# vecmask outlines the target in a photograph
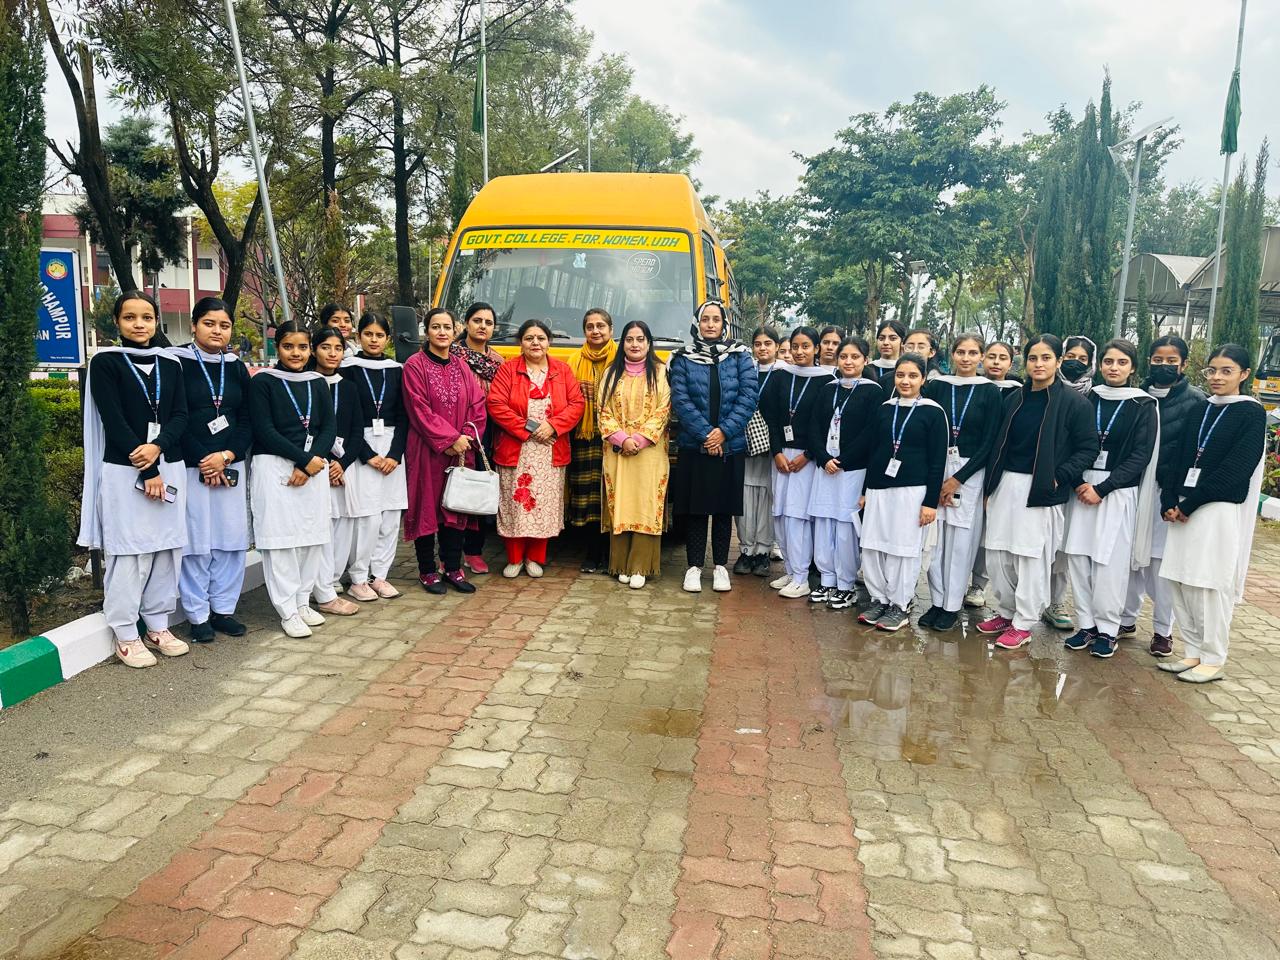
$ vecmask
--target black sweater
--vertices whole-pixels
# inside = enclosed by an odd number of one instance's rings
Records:
[[[91,358],[89,372],[92,395],[102,420],[105,436],[104,463],[130,466],[129,453],[147,441],[148,426],[154,416],[149,397],[154,400],[158,375],[160,392],[159,412],[160,432],[154,441],[161,449],[163,458],[173,461],[182,459],[182,439],[188,420],[186,395],[180,365],[167,357],[137,357],[113,352],[97,354]],[[143,480],[159,476],[159,459],[155,464],[139,472]],[[129,369],[132,364],[142,378],[146,392]],[[139,368],[137,364],[152,365],[150,374]]]
[[[968,459],[967,463],[955,473],[955,478],[961,483],[967,482],[977,471],[986,467],[1001,421],[1003,411],[1001,389],[991,382],[957,385],[936,378],[925,385],[922,392],[925,397],[938,403],[947,415],[949,428],[948,444],[958,446],[960,455]],[[955,437],[956,420],[960,421],[958,441]]]
[[[1162,512],[1177,506],[1189,517],[1198,507],[1211,502],[1244,503],[1249,494],[1249,483],[1264,453],[1266,424],[1266,411],[1258,402],[1244,401],[1222,405],[1208,404],[1207,414],[1186,425],[1172,468],[1181,481],[1161,489]],[[1215,422],[1198,465],[1201,472],[1195,487],[1184,486],[1187,472],[1195,463],[1201,423],[1207,435]],[[1223,418],[1215,421],[1221,410]]]
[[[290,382],[268,373],[260,373],[252,378],[250,392],[250,407],[253,419],[255,453],[279,456],[291,462],[303,471],[314,457],[329,458],[335,435],[335,421],[328,384],[321,378],[300,382]],[[286,390],[292,394],[299,410],[305,415],[308,409],[308,393],[311,397],[309,431],[305,428],[287,394]],[[313,439],[310,451],[303,448],[308,431]]]
[[[1039,507],[1065,504],[1074,492],[1072,482],[1096,460],[1099,447],[1090,401],[1056,379],[1045,390],[1045,411],[1037,430],[1031,474],[1032,480],[1027,507]],[[1004,417],[994,446],[985,484],[987,496],[995,491],[1005,470],[1009,468],[1010,428],[1019,410],[1034,391],[1030,383],[1019,389],[1004,390]]]
[[[352,386],[360,400],[361,416],[360,429],[352,440],[357,445],[360,462],[367,463],[378,455],[364,438],[363,428],[372,426],[374,419],[378,417],[376,399],[382,395],[381,416],[386,430],[391,432],[392,440],[387,456],[403,464],[409,429],[408,419],[403,406],[402,369],[388,361],[385,370],[372,370],[358,366],[341,367],[340,373]],[[360,352],[359,358],[377,360],[386,358],[370,358]],[[385,380],[385,394],[382,388]]]
[[[231,450],[237,462],[246,460],[252,439],[252,421],[249,402],[250,376],[243,362],[229,358],[225,363],[225,380],[220,412],[228,421],[227,427],[215,434],[210,432],[208,425],[218,417],[209,384],[216,392],[220,383],[219,363],[207,363],[187,358],[181,358],[189,422],[182,438],[183,457],[188,467],[195,468],[210,453]],[[201,366],[209,374],[208,381],[200,371]]]
[[[777,455],[787,448],[805,450],[809,448],[808,435],[809,425],[802,415],[801,410],[805,400],[818,393],[823,385],[831,382],[830,378],[821,376],[799,377],[783,370],[775,369],[770,376],[764,389],[760,392],[758,407],[769,429],[770,437],[770,456]],[[789,425],[793,431],[793,440],[787,441],[785,430]],[[791,403],[795,403],[795,414],[791,414]]]
[[[345,472],[358,458],[358,449],[363,436],[362,413],[356,390],[356,385],[341,378],[336,383],[328,385],[331,396],[330,409],[335,411],[335,436],[343,441],[343,452],[341,457],[336,458]]]
[[[860,379],[852,389],[842,387],[838,381],[824,382],[819,390],[810,388],[798,417],[804,416],[806,441],[805,455],[822,470],[832,457],[827,451],[827,438],[835,411],[843,404],[840,426],[838,459],[842,470],[848,472],[867,469],[872,433],[885,398],[883,391],[875,381]]]
[[[918,404],[907,421],[907,416],[912,407],[909,403],[901,406],[886,402],[880,406],[870,440],[870,454],[865,483],[867,489],[925,486],[923,506],[937,509],[945,469],[948,434],[946,415],[938,407],[923,403]],[[898,410],[897,425],[901,435],[901,443],[897,455],[900,465],[896,476],[888,477],[884,472],[893,454],[893,423],[894,411]]]
[[[1195,431],[1198,427],[1207,401],[1203,392],[1181,377],[1169,390],[1167,396],[1155,398],[1159,408],[1160,426],[1160,447],[1156,475],[1157,483],[1161,489],[1175,489],[1180,486],[1185,474],[1177,471],[1178,453],[1182,439],[1186,431]],[[1143,389],[1148,389],[1151,385],[1149,381],[1143,384]]]
[[[1155,401],[1149,397],[1118,401],[1106,399],[1093,391],[1089,396],[1095,415],[1095,433],[1099,419],[1105,432],[1114,413],[1115,419],[1104,443],[1100,435],[1100,449],[1107,452],[1106,470],[1110,472],[1108,478],[1095,485],[1095,492],[1104,499],[1111,491],[1138,486],[1153,454],[1157,429]],[[1075,487],[1085,480],[1082,476],[1076,480]]]

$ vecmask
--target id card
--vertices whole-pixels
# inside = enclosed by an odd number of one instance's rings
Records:
[[[147,428],[146,443],[152,443],[159,437],[161,430],[161,425],[157,422],[149,422]]]
[[[794,441],[794,431],[792,426],[788,425],[783,427],[784,440],[789,443]]]
[[[229,427],[229,423],[225,415],[221,415],[208,423],[209,432],[216,435]]]
[[[1201,472],[1201,468],[1194,467],[1188,469],[1185,481],[1184,486],[1188,488],[1196,488]]]
[[[303,448],[305,452],[310,452],[312,448],[314,438],[308,434],[305,439],[304,443]]]
[[[1102,471],[1107,469],[1107,464],[1109,451],[1105,450],[1101,450],[1098,455],[1093,465],[1092,469]]]
[[[344,438],[336,436],[331,450],[333,457],[341,458],[345,455],[344,442]]]
[[[372,419],[372,430],[373,436],[380,437],[385,434],[385,421],[381,418]]]
[[[947,448],[947,458],[949,462],[959,461],[960,455],[959,446],[951,446]]]
[[[898,474],[901,464],[899,460],[895,458],[889,460],[885,468],[885,476],[891,478],[895,478]]]

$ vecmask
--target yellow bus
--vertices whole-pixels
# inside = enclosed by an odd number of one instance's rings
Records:
[[[663,354],[687,341],[695,305],[711,297],[725,301],[734,335],[741,335],[737,290],[722,247],[689,178],[679,174],[551,173],[500,177],[488,182],[470,204],[450,242],[432,303],[462,314],[473,301],[484,301],[494,306],[497,322],[493,344],[500,353],[515,354],[515,332],[526,319],[547,319],[553,331],[553,353],[562,357],[582,344],[581,318],[587,309],[601,306],[613,316],[617,333],[631,319],[645,320]]]

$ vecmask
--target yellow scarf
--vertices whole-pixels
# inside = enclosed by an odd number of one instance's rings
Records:
[[[598,385],[605,372],[616,356],[618,344],[611,339],[598,349],[585,344],[571,358],[570,365],[580,385],[585,403],[584,412],[575,433],[576,438],[587,440],[593,439],[599,435],[596,414],[596,396]]]

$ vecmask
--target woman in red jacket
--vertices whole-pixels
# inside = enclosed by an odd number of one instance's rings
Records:
[[[535,578],[543,576],[548,538],[558,535],[563,526],[565,469],[570,461],[570,434],[583,416],[584,402],[575,374],[565,362],[550,357],[551,330],[545,321],[534,319],[524,322],[517,333],[522,355],[502,364],[492,382],[487,400],[489,415],[496,428],[494,453],[501,487],[497,525],[505,544],[508,562],[502,574],[510,579],[518,576],[522,569]]]

